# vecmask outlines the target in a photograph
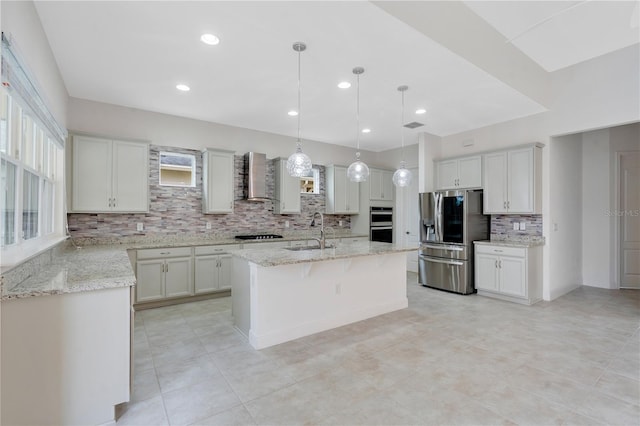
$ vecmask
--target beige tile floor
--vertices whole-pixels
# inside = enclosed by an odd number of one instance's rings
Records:
[[[486,425],[509,424],[538,425],[640,425],[640,291],[615,291],[582,287],[550,303],[544,302],[528,307],[477,296],[460,296],[417,286],[415,273],[408,276],[409,308],[259,351],[252,349],[232,325],[229,297],[138,312],[135,327],[135,384],[131,402],[120,407],[118,425],[284,425],[303,424],[336,425]]]

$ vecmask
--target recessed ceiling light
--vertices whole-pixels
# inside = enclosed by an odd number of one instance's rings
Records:
[[[345,81],[338,83],[338,87],[342,89],[346,89],[351,87],[351,83]]]
[[[220,41],[218,37],[212,34],[203,34],[200,39],[203,43],[210,45],[215,45],[219,44]]]
[[[422,108],[418,109],[414,112],[417,114],[422,114],[426,113],[426,109]]]
[[[363,128],[362,131],[362,133],[370,133],[371,131],[371,129],[367,128]]]
[[[184,84],[177,84],[175,88],[181,91],[190,91],[190,87]]]
[[[291,116],[297,116],[298,114],[298,112],[294,110],[292,110],[288,112],[288,115]]]

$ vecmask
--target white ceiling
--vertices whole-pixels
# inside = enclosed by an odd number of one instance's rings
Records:
[[[292,48],[293,42],[302,41],[309,47],[302,54],[302,91],[301,138],[355,147],[356,123],[355,85],[344,91],[335,86],[342,80],[356,81],[351,71],[356,65],[366,68],[361,78],[361,127],[371,127],[372,133],[361,135],[361,147],[375,152],[400,146],[400,95],[396,87],[405,84],[410,88],[405,94],[405,122],[418,121],[426,125],[405,132],[406,143],[415,143],[418,131],[443,136],[545,111],[545,107],[464,55],[432,40],[421,31],[390,14],[377,4],[364,1],[348,2],[221,2],[139,1],[135,2],[47,1],[35,3],[70,96],[291,136],[296,134],[296,120],[286,113],[296,107],[297,55]],[[533,2],[466,2],[474,19],[500,37],[501,43],[517,35],[512,44],[533,60],[530,67],[551,71],[639,42],[638,29],[630,24],[635,2],[588,2],[557,13],[576,2]],[[208,46],[198,41],[201,33],[212,32],[222,40],[218,46]],[[416,2],[394,3],[410,14]],[[176,83],[188,84],[192,91],[185,93],[175,90]],[[418,106],[428,109],[425,115],[413,114]],[[458,32],[452,38],[477,36]],[[551,20],[530,28],[556,13]]]

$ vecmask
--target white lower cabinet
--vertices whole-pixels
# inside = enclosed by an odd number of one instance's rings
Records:
[[[191,295],[193,291],[191,247],[171,249],[150,249],[137,251],[136,274],[136,303],[148,302]]]
[[[500,245],[481,244],[475,243],[475,287],[480,295],[494,297],[524,304],[533,304],[542,299],[542,288],[541,281],[542,271],[540,247],[511,247]]]
[[[229,289],[231,288],[231,277],[232,257],[228,250],[241,248],[239,245],[225,245],[223,246],[204,246],[195,248],[194,281],[194,294],[200,294]]]

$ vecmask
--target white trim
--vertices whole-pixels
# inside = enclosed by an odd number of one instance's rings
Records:
[[[62,235],[51,234],[49,235],[24,241],[20,244],[5,247],[0,251],[2,258],[1,270],[0,271],[3,274],[24,262],[41,254],[67,239],[69,237]]]

